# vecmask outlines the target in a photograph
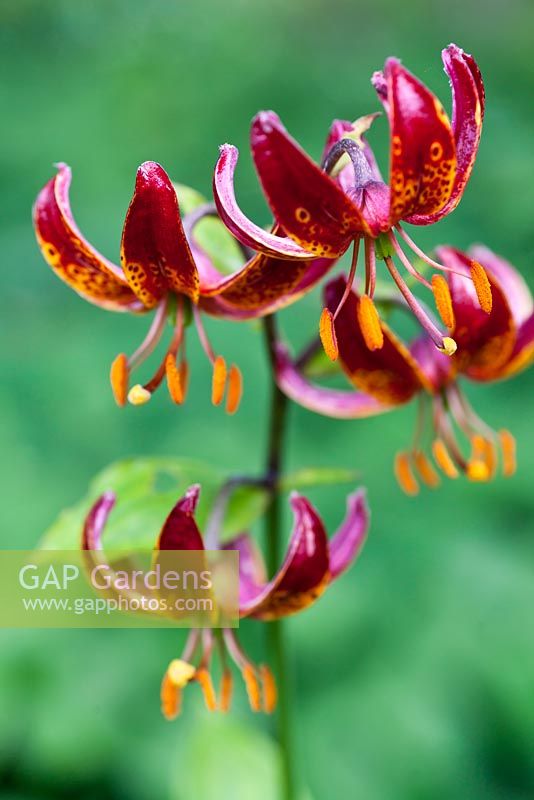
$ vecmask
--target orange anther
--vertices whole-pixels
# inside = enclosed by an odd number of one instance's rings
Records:
[[[172,400],[177,404],[183,404],[184,396],[180,371],[176,364],[175,356],[170,353],[166,355],[165,364],[165,369],[168,389]]]
[[[183,397],[184,402],[188,394],[189,383],[189,366],[188,362],[184,358],[179,365],[180,381],[182,389]]]
[[[484,462],[488,470],[488,478],[493,477],[495,473],[497,464],[497,456],[494,445],[492,441],[479,434],[476,434],[471,437],[472,451],[471,460],[477,461],[479,460]]]
[[[114,360],[110,369],[110,380],[112,389],[116,403],[121,407],[125,405],[127,401],[129,376],[128,360],[125,354],[121,352]]]
[[[253,667],[247,664],[242,671],[242,675],[246,688],[251,709],[255,712],[260,712],[262,707],[260,687],[258,682],[256,673]]]
[[[484,460],[476,459],[470,461],[467,465],[466,470],[466,474],[469,480],[473,482],[485,482],[490,479],[490,474],[487,465]]]
[[[420,477],[425,484],[426,485],[431,488],[435,488],[440,485],[440,480],[439,476],[424,452],[420,451],[415,451],[413,454],[414,462]]]
[[[238,410],[242,396],[243,386],[242,373],[236,365],[232,364],[229,371],[228,378],[228,389],[226,401],[226,410],[228,414],[233,414]]]
[[[378,313],[372,299],[367,295],[363,295],[359,300],[357,308],[357,317],[361,331],[368,349],[372,351],[383,348],[384,338]]]
[[[395,456],[394,469],[396,478],[402,490],[407,494],[411,496],[417,495],[419,491],[419,487],[412,470],[408,453],[400,452]]]
[[[217,701],[211,677],[207,669],[202,667],[197,670],[194,677],[198,682],[202,690],[206,707],[209,711],[213,711],[217,710]]]
[[[432,277],[432,289],[434,296],[436,307],[441,318],[445,326],[452,330],[455,326],[455,317],[448,283],[442,275],[434,274]]]
[[[231,671],[227,668],[225,668],[221,676],[220,695],[219,710],[226,713],[230,708],[233,689],[233,677]]]
[[[433,454],[436,462],[446,476],[452,479],[457,478],[459,473],[444,443],[441,439],[435,439],[432,445]]]
[[[226,385],[227,373],[227,369],[225,359],[221,356],[217,356],[213,365],[212,388],[212,403],[215,405],[219,405],[222,401],[224,394]]]
[[[267,665],[260,665],[260,675],[262,686],[263,710],[267,713],[273,713],[276,707],[277,701],[277,691],[276,682],[273,674]]]
[[[481,309],[487,314],[490,314],[492,309],[492,292],[490,283],[486,272],[483,266],[478,261],[471,261],[470,270],[471,276]]]
[[[322,345],[326,354],[331,361],[335,361],[338,359],[339,353],[334,325],[333,315],[329,309],[324,308],[321,314],[319,326],[319,332]]]
[[[162,681],[160,694],[161,700],[161,708],[163,716],[169,721],[174,719],[179,715],[181,708],[181,689],[174,684],[166,671]]]
[[[516,470],[516,444],[515,439],[511,433],[507,430],[503,429],[498,434],[502,450],[503,474],[507,477],[512,476]]]

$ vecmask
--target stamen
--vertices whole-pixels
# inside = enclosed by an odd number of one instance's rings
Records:
[[[227,377],[227,371],[225,359],[221,356],[217,356],[213,363],[212,390],[212,403],[215,405],[220,405],[224,395]]]
[[[246,664],[242,670],[242,675],[246,688],[251,709],[255,712],[258,712],[262,710],[260,686],[259,685],[255,669],[250,664]]]
[[[440,483],[440,478],[429,460],[423,451],[417,450],[419,451],[414,451],[413,456],[416,468],[423,482],[430,488],[437,488]]]
[[[165,360],[165,367],[168,390],[171,398],[176,404],[182,404],[184,400],[184,394],[181,379],[181,372],[177,366],[175,357],[172,353],[168,353]]]
[[[127,397],[129,403],[133,405],[142,405],[147,403],[151,398],[151,392],[144,387],[139,384],[135,384],[130,390]]]
[[[168,665],[167,674],[170,681],[179,688],[183,688],[185,686],[192,680],[195,675],[195,667],[183,659],[175,659]]]
[[[181,388],[182,386],[183,400],[185,401],[188,392],[189,384],[189,365],[186,359],[184,357],[179,365],[180,380]]]
[[[367,347],[371,351],[377,350],[382,348],[384,343],[384,338],[378,313],[372,299],[368,295],[364,295],[359,298],[357,309],[357,316],[360,328]]]
[[[459,473],[451,457],[443,440],[438,438],[433,441],[432,448],[433,454],[436,462],[446,476],[452,479],[458,478]]]
[[[503,464],[503,472],[504,476],[509,477],[515,473],[516,469],[516,444],[515,439],[511,433],[507,430],[503,429],[498,434],[502,450]]]
[[[210,674],[205,667],[200,667],[195,674],[195,680],[199,683],[202,690],[206,707],[210,711],[217,711],[217,700]]]
[[[129,372],[127,355],[121,353],[113,360],[110,370],[110,380],[113,393],[116,403],[121,407],[125,406],[128,398],[128,392]]]
[[[452,355],[456,351],[457,347],[455,341],[450,337],[444,337],[436,326],[426,314],[409,288],[402,278],[390,256],[385,256],[385,261],[389,271],[412,312],[420,324],[428,334],[438,349],[448,355]]]
[[[263,709],[268,714],[273,713],[276,707],[277,701],[277,691],[276,682],[273,674],[267,665],[260,665],[260,676],[262,685]]]
[[[483,266],[478,261],[471,261],[470,270],[471,276],[481,309],[487,314],[490,314],[492,309],[492,295],[491,286],[486,272]]]
[[[219,710],[225,713],[229,711],[230,707],[233,690],[233,677],[229,668],[225,667],[222,673],[221,680]]]
[[[431,290],[431,285],[427,279],[414,267],[402,249],[391,229],[388,234],[389,241],[390,241],[397,256],[409,273],[414,278],[428,289]]]
[[[411,238],[399,224],[395,226],[397,231],[415,254],[427,264],[433,268],[446,272],[458,275],[462,277],[466,277],[464,273],[444,265],[429,257]]]
[[[471,437],[472,451],[471,460],[477,461],[479,460],[485,462],[488,472],[488,478],[492,478],[496,472],[497,460],[494,443],[480,434],[475,434]]]
[[[446,280],[440,275],[434,274],[432,277],[432,288],[437,310],[445,326],[452,330],[455,326],[455,318],[450,291]]]
[[[338,359],[339,353],[336,334],[335,332],[333,315],[328,308],[324,308],[321,314],[319,326],[319,333],[322,345],[325,352],[329,359],[334,362]]]
[[[372,298],[374,295],[376,287],[376,254],[373,240],[366,236],[364,243],[365,245],[365,262],[366,278],[365,293]]]
[[[485,462],[481,460],[472,460],[467,463],[466,470],[466,475],[471,482],[484,482],[488,481],[490,477],[488,468]]]
[[[419,486],[413,474],[408,453],[400,452],[395,456],[394,467],[395,475],[400,487],[407,495],[416,496],[419,491]]]
[[[241,371],[239,369],[236,365],[232,364],[229,371],[228,378],[228,389],[226,403],[226,412],[231,415],[233,414],[238,410],[242,396],[242,388],[243,384]]]
[[[360,239],[355,239],[354,242],[353,253],[351,265],[344,292],[333,315],[333,321],[335,321],[341,310],[351,291],[355,276],[357,265]]]
[[[170,679],[168,673],[166,672],[162,680],[160,696],[161,698],[161,711],[166,720],[172,721],[180,714],[181,708],[181,689],[174,685]]]

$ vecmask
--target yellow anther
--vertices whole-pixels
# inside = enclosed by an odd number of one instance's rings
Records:
[[[435,273],[432,277],[432,289],[434,296],[436,307],[441,318],[445,326],[452,330],[455,326],[455,318],[450,291],[448,284],[444,277]]]
[[[419,487],[412,470],[408,453],[401,452],[395,456],[394,467],[395,475],[401,489],[407,494],[411,496],[417,495],[419,491]]]
[[[333,315],[329,309],[324,308],[321,314],[319,326],[319,332],[322,345],[326,354],[331,361],[335,361],[339,358],[339,353],[336,335],[334,325]]]
[[[441,439],[435,439],[432,445],[433,454],[436,462],[446,476],[452,479],[457,478],[459,473],[444,443]]]
[[[467,465],[466,470],[466,474],[469,480],[475,482],[484,482],[489,480],[490,476],[487,464],[482,460],[476,459],[470,461]]]
[[[415,451],[413,454],[414,462],[420,477],[427,487],[435,488],[440,485],[440,480],[439,476],[423,451]]]
[[[195,672],[195,680],[199,683],[202,690],[206,707],[209,711],[213,711],[217,710],[217,701],[211,677],[207,669],[202,667]]]
[[[167,672],[169,679],[173,685],[179,688],[182,688],[194,678],[196,670],[194,666],[181,659],[174,659],[169,665]]]
[[[359,298],[357,309],[357,317],[362,334],[368,349],[372,351],[383,348],[384,338],[378,313],[372,299],[367,294]]]
[[[221,676],[220,695],[219,710],[226,713],[230,708],[233,689],[233,677],[231,671],[227,668],[225,668]]]
[[[471,261],[470,270],[471,276],[481,309],[487,314],[490,314],[492,309],[492,292],[490,282],[483,266],[478,261]]]
[[[112,389],[116,403],[121,407],[126,404],[128,397],[128,388],[129,376],[128,361],[126,355],[121,352],[114,360],[110,369],[110,380]]]
[[[261,700],[261,695],[260,688],[255,670],[252,666],[246,665],[242,671],[242,675],[247,692],[250,706],[253,712],[260,712],[262,707]]]
[[[233,414],[238,410],[242,396],[243,384],[242,375],[240,370],[236,365],[232,364],[229,371],[228,378],[228,389],[226,401],[226,410],[228,414]]]
[[[161,710],[164,717],[169,721],[174,719],[179,715],[181,708],[181,689],[173,684],[169,677],[168,672],[166,672],[162,680],[160,696],[161,698]]]
[[[449,356],[451,356],[456,352],[457,348],[457,343],[453,338],[449,337],[444,337],[442,347],[437,349],[441,352]]]
[[[173,354],[169,353],[166,357],[165,362],[165,369],[168,389],[172,400],[177,404],[182,404],[184,399],[184,394],[182,384],[181,370],[177,367],[175,357]]]
[[[260,675],[262,686],[263,710],[267,713],[273,713],[276,707],[277,701],[277,691],[276,682],[273,674],[267,665],[260,665]]]
[[[476,461],[482,461],[485,463],[488,470],[488,479],[494,476],[497,464],[497,457],[494,445],[492,441],[479,434],[476,434],[471,437],[472,451],[471,460]]]
[[[149,391],[139,384],[135,384],[130,390],[127,397],[129,403],[133,405],[142,405],[147,403],[151,398],[151,394]]]
[[[516,444],[515,439],[511,433],[507,430],[503,429],[498,434],[502,450],[503,474],[507,477],[512,476],[516,470]]]
[[[226,385],[227,373],[227,369],[225,359],[221,356],[217,356],[213,365],[212,388],[212,403],[215,405],[219,405],[222,401],[224,394]]]

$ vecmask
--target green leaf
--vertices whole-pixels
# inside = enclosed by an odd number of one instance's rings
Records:
[[[250,527],[251,523],[263,515],[269,503],[270,498],[269,493],[265,488],[254,486],[243,486],[236,489],[232,494],[229,501],[226,514],[221,537],[225,541],[239,534],[244,532]]]
[[[282,491],[300,490],[301,489],[325,485],[351,484],[356,482],[359,476],[357,471],[344,468],[312,467],[301,469],[283,476],[280,481],[279,486]]]

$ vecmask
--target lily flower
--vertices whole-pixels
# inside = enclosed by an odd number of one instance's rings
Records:
[[[303,365],[293,362],[285,346],[279,342],[277,349],[276,369],[278,385],[287,396],[309,410],[332,417],[354,419],[388,412],[416,398],[419,402],[419,411],[412,446],[395,457],[395,474],[402,489],[413,496],[419,492],[418,479],[433,489],[441,482],[436,466],[449,478],[457,478],[461,472],[472,481],[486,481],[494,477],[500,456],[503,474],[510,477],[515,471],[515,440],[508,430],[495,431],[476,414],[459,385],[459,377],[485,382],[512,377],[534,361],[534,321],[532,296],[520,275],[510,264],[483,247],[475,246],[469,254],[444,247],[439,249],[440,258],[455,271],[449,273],[451,330],[463,347],[450,359],[433,348],[427,337],[419,337],[407,347],[383,321],[378,321],[383,347],[372,353],[367,346],[368,337],[379,335],[376,330],[365,331],[357,311],[360,299],[354,290],[348,291],[344,276],[326,285],[325,298],[328,309],[338,308],[341,297],[346,298],[334,325],[339,349],[339,363],[355,390],[350,392],[320,386],[307,379]],[[488,316],[480,309],[477,296],[468,275],[473,258],[483,264],[488,276],[493,297],[492,311]]]
[[[348,497],[346,517],[333,537],[329,540],[319,514],[308,500],[300,494],[292,493],[290,500],[294,521],[285,558],[274,578],[268,580],[261,554],[247,533],[217,548],[239,551],[239,616],[262,620],[273,620],[296,613],[313,604],[331,583],[347,570],[360,553],[368,532],[369,514],[364,491],[360,489]],[[167,719],[174,719],[180,712],[182,690],[190,683],[199,683],[208,710],[228,711],[230,707],[234,677],[227,661],[232,661],[242,676],[252,710],[270,713],[275,709],[277,695],[275,679],[268,666],[256,664],[244,651],[234,630],[227,628],[219,638],[212,629],[191,630],[181,656],[171,661],[164,675],[161,690],[162,712]],[[204,542],[194,517],[200,491],[199,485],[192,485],[176,504],[165,521],[156,542],[155,550],[204,550]],[[102,537],[105,525],[115,502],[115,495],[108,491],[98,499],[89,512],[84,525],[81,546],[90,559],[95,552],[103,549]],[[220,692],[217,698],[211,674],[211,661],[215,648],[220,655],[221,669]]]
[[[201,312],[220,317],[243,320],[267,314],[295,300],[318,281],[332,262],[317,258],[310,264],[256,255],[231,275],[220,274],[195,238],[195,226],[210,209],[193,212],[182,220],[175,190],[167,174],[159,164],[147,161],[138,169],[134,192],[123,228],[120,266],[109,261],[84,238],[72,215],[69,199],[71,171],[67,165],[59,164],[57,173],[39,193],[34,208],[34,222],[38,242],[45,259],[57,275],[82,297],[106,310],[139,313],[155,310],[153,321],[144,340],[130,357],[121,352],[113,361],[110,376],[116,402],[122,407],[128,401],[136,405],[146,403],[165,377],[172,401],[180,405],[186,397],[189,371],[185,353],[186,326],[192,314],[202,347],[213,368],[212,399],[215,405],[222,403],[227,386],[226,408],[229,413],[237,411],[243,386],[241,372],[234,364],[227,369],[225,359],[214,351],[203,326]],[[153,352],[163,335],[168,319],[173,327],[170,343],[158,368],[149,381],[130,387],[130,376]]]
[[[377,114],[368,115],[355,123],[339,120],[333,122],[321,166],[316,165],[284,128],[278,116],[272,111],[259,112],[251,124],[251,148],[256,169],[275,222],[275,234],[286,233],[286,238],[267,233],[246,218],[236,202],[233,183],[238,151],[231,144],[222,145],[214,176],[214,197],[222,220],[238,240],[260,252],[287,258],[323,257],[337,259],[354,243],[353,257],[346,290],[350,291],[358,261],[359,246],[363,238],[365,253],[365,292],[358,311],[377,326],[377,312],[372,300],[376,282],[376,258],[383,259],[404,300],[438,349],[449,355],[456,351],[455,339],[440,330],[418,302],[392,259],[395,255],[407,272],[435,294],[440,313],[447,287],[440,273],[430,282],[418,272],[402,248],[398,238],[435,269],[447,272],[446,266],[428,258],[401,227],[401,220],[416,225],[430,225],[455,210],[471,174],[479,143],[484,112],[484,86],[474,58],[452,43],[441,53],[452,90],[453,110],[452,123],[437,97],[396,59],[388,58],[383,72],[376,72],[371,79],[388,116],[390,128],[389,184],[383,181],[372,151],[363,136]],[[323,310],[319,327],[326,354],[334,361],[338,356],[334,323],[346,298],[341,296],[338,308]],[[471,275],[487,314],[492,308],[482,267],[476,265]],[[382,337],[368,341],[369,349],[380,349]]]

